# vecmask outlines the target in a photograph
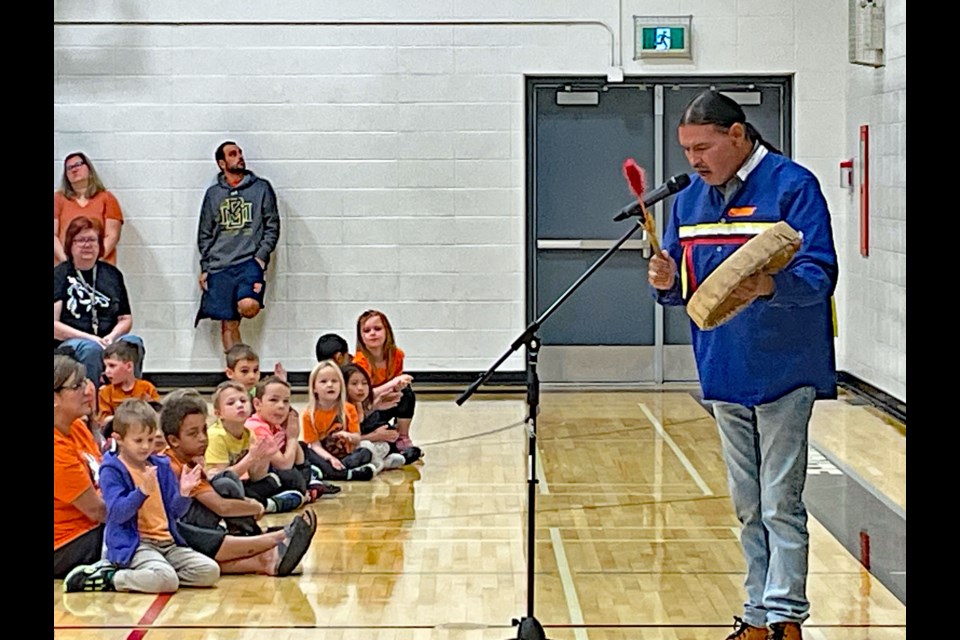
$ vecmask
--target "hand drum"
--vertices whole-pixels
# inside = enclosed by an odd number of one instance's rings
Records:
[[[750,303],[731,295],[746,278],[763,271],[771,275],[786,267],[802,243],[802,236],[785,222],[780,221],[746,242],[708,276],[700,285],[691,297],[686,306],[688,314],[701,330],[709,330],[726,323]]]

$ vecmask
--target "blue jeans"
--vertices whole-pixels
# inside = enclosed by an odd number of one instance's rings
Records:
[[[741,543],[747,566],[745,585],[747,596],[743,620],[753,626],[763,627],[775,622],[803,622],[809,617],[809,602],[806,596],[809,540],[806,509],[802,499],[807,467],[808,427],[816,390],[811,386],[797,389],[772,402],[752,407],[726,402],[713,402],[714,414],[719,427],[731,498],[741,525]]]
[[[103,348],[94,341],[82,338],[71,338],[63,341],[62,346],[67,346],[73,348],[80,363],[84,365],[87,378],[94,382],[95,387],[99,389],[104,368],[103,359]],[[134,366],[134,374],[136,378],[142,378],[142,368],[145,352],[145,348],[141,338],[132,334],[127,334],[120,337],[119,340],[129,342],[137,347],[138,356]]]

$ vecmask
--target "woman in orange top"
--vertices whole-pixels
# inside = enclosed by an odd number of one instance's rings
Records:
[[[401,452],[413,445],[409,433],[415,409],[416,397],[410,386],[413,377],[403,372],[404,362],[404,352],[396,345],[392,328],[387,318],[381,311],[369,310],[361,314],[357,322],[357,351],[352,362],[364,369],[368,374],[374,387],[374,396],[378,397],[390,391],[401,391],[401,398],[398,404],[390,409],[381,411],[381,417],[387,419],[395,418],[398,435],[395,445]]]
[[[105,188],[89,158],[80,151],[67,156],[64,161],[64,167],[60,189],[54,193],[54,266],[67,260],[67,252],[64,246],[66,231],[71,221],[79,216],[98,220],[104,231],[102,260],[116,267],[116,254],[115,249],[120,239],[123,215],[116,197]]]
[[[92,435],[82,418],[91,412],[91,398],[83,365],[64,355],[54,355],[54,362],[54,560],[54,578],[62,578],[77,565],[93,563],[101,559],[106,508],[99,493],[97,484],[101,455]]]

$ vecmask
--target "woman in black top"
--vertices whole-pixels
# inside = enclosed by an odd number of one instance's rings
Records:
[[[116,340],[128,341],[138,348],[138,357],[135,363],[135,376],[141,378],[144,349],[142,339],[129,333],[133,324],[132,313],[122,274],[119,269],[101,260],[103,248],[103,230],[98,220],[81,217],[73,220],[68,227],[64,245],[69,259],[54,268],[54,347],[70,347],[80,362],[85,365],[88,377],[99,387],[104,366],[102,358],[103,350]]]

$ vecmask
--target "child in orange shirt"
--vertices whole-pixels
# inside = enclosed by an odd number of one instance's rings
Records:
[[[315,515],[309,510],[281,530],[264,533],[256,521],[264,514],[264,506],[256,500],[245,497],[243,483],[233,471],[224,471],[209,479],[201,470],[200,482],[191,493],[193,504],[177,523],[181,533],[190,547],[217,561],[223,574],[262,574],[276,576],[290,575],[306,552],[316,529]],[[194,389],[180,389],[167,396],[160,414],[161,428],[169,444],[164,453],[169,457],[172,469],[178,477],[198,466],[202,469],[207,448],[207,402]]]
[[[75,567],[64,579],[64,591],[126,591],[150,593],[175,592],[181,586],[212,587],[219,580],[220,570],[215,561],[188,547],[177,529],[177,521],[191,505],[190,494],[200,480],[200,469],[184,472],[178,479],[171,470],[168,458],[154,454],[154,435],[158,428],[157,414],[144,400],[130,399],[118,406],[113,422],[113,437],[118,441],[118,453],[107,453],[100,468],[100,485],[106,507],[105,557],[110,563]]]
[[[358,416],[355,407],[346,401],[346,389],[342,374],[335,361],[327,360],[316,364],[309,377],[310,399],[302,420],[304,448],[305,454],[310,463],[318,468],[322,477],[327,479],[370,480],[383,468],[383,458],[389,451],[377,452],[370,447],[362,447]]]
[[[121,340],[110,344],[103,352],[104,366],[104,372],[110,384],[101,386],[98,393],[98,422],[103,423],[108,417],[113,416],[117,406],[126,399],[131,398],[159,401],[159,395],[154,385],[148,381],[136,378],[134,372],[135,364],[139,356],[137,348],[134,344]]]
[[[401,399],[397,405],[380,413],[385,420],[395,419],[398,436],[395,445],[400,452],[413,445],[409,433],[416,402],[415,394],[410,387],[412,376],[404,373],[404,352],[396,344],[392,327],[384,314],[376,310],[368,310],[359,316],[357,323],[357,351],[352,362],[365,370],[369,376],[374,387],[374,397],[378,397],[391,391],[401,391]]]

